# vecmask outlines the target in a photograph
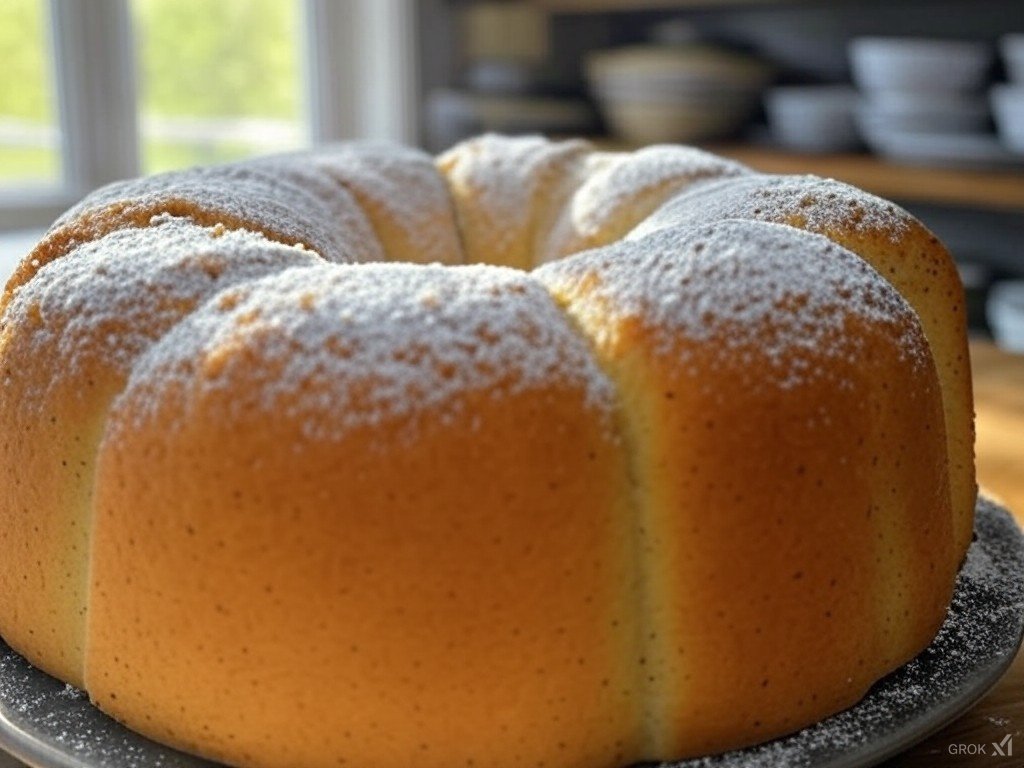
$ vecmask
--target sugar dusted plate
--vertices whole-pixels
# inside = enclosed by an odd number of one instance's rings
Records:
[[[777,766],[814,766],[822,768],[866,768],[912,746],[965,712],[1000,678],[1014,658],[1024,632],[1024,536],[1007,511],[984,499],[978,501],[975,538],[957,581],[955,594],[946,620],[934,642],[914,660],[877,683],[860,703],[848,710],[787,737],[760,746],[716,756],[670,764],[661,768],[773,768]],[[40,768],[150,768],[211,768],[213,764],[154,743],[121,726],[92,706],[84,694],[33,668],[21,657],[0,641],[0,746],[30,765]]]

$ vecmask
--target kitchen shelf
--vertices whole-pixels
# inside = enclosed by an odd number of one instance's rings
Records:
[[[711,151],[735,159],[760,171],[772,173],[806,173],[830,177],[849,183],[881,196],[908,201],[1010,211],[1024,211],[1024,169],[982,171],[898,165],[867,154],[842,154],[816,155],[798,154],[746,145],[714,145],[706,147]]]
[[[656,10],[707,9],[753,6],[773,4],[778,5],[780,0],[529,0],[533,5],[555,13],[599,13]],[[813,0],[789,0],[789,4],[809,3]]]

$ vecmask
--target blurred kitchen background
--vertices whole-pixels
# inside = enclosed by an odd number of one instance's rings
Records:
[[[584,135],[605,146],[626,148],[653,142],[697,143],[768,172],[812,173],[842,179],[898,201],[926,222],[955,252],[970,298],[972,328],[981,335],[995,328],[1004,345],[1024,349],[1024,281],[1024,235],[1024,4],[1018,0],[529,0],[514,2],[425,0],[0,0],[0,273],[4,276],[58,214],[90,189],[118,178],[349,138],[373,137],[415,143],[435,152],[479,131]]]

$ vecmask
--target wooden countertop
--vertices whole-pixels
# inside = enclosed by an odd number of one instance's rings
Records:
[[[972,342],[971,347],[977,432],[976,449],[978,480],[984,492],[1000,501],[1013,511],[1019,523],[1024,527],[1024,356],[1005,353],[986,342]],[[1024,765],[1024,693],[1024,653],[1018,653],[1012,667],[992,691],[968,713],[909,751],[885,763],[885,768],[934,768],[938,766],[950,766],[954,768],[997,768]],[[1008,734],[1013,735],[1014,757],[1000,757],[993,754],[991,743],[1000,741]],[[952,755],[949,750],[959,744],[987,746],[985,755]]]

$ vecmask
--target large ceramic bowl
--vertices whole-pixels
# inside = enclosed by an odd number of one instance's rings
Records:
[[[723,137],[735,131],[756,109],[761,90],[771,78],[771,69],[757,60],[713,47],[695,44],[683,46],[639,46],[596,52],[587,58],[586,71],[591,90],[612,131],[621,138],[634,143],[684,142]]]
[[[756,91],[765,86],[772,75],[770,68],[760,60],[709,45],[693,44],[680,46],[633,46],[594,52],[585,60],[586,74],[592,85],[636,87],[647,93],[661,93],[692,89],[701,90]]]
[[[703,102],[698,100],[685,102],[639,98],[614,98],[602,93],[598,98],[601,110],[608,126],[614,135],[630,143],[640,145],[681,142],[686,143],[726,137],[738,130],[750,116],[756,106],[756,97],[732,102]]]

